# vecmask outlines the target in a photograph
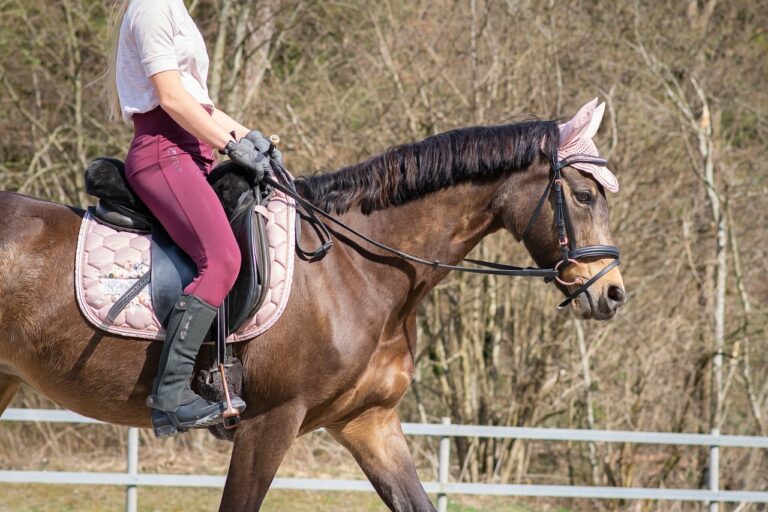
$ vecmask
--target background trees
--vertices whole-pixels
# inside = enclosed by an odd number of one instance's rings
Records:
[[[768,93],[768,10],[757,2],[708,0],[631,2],[438,0],[353,2],[195,0],[187,3],[206,37],[212,60],[210,88],[219,105],[250,125],[281,136],[288,165],[298,173],[337,169],[394,145],[465,125],[511,122],[535,114],[545,119],[569,115],[595,95],[609,103],[598,144],[621,181],[622,192],[610,198],[614,237],[624,253],[623,268],[630,300],[616,321],[605,324],[583,323],[553,311],[559,297],[540,282],[457,275],[449,277],[425,303],[419,326],[422,335],[415,385],[402,407],[406,419],[432,421],[447,414],[460,423],[707,432],[714,427],[728,433],[766,434],[768,391],[765,336],[768,290],[766,257]],[[0,0],[0,187],[76,205],[87,205],[81,178],[86,161],[101,154],[123,155],[131,135],[127,126],[107,123],[102,90],[108,2],[92,0]],[[469,479],[511,481],[567,481],[614,485],[697,485],[705,480],[701,453],[634,446],[549,445],[468,439],[455,445],[461,461],[453,476]],[[743,470],[726,472],[725,488],[765,488],[767,467],[763,454],[726,450],[723,463]],[[498,235],[477,249],[484,258],[521,262],[527,256],[508,236]]]

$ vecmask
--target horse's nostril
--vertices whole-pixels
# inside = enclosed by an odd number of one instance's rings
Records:
[[[618,305],[623,304],[626,298],[625,292],[621,287],[613,285],[608,286],[607,297]]]

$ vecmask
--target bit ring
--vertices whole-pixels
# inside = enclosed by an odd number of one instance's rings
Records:
[[[578,276],[571,282],[566,281],[562,280],[558,275],[555,279],[557,282],[565,286],[579,285],[583,284],[583,280],[582,276]],[[562,259],[555,265],[554,270],[558,270],[563,263]],[[578,263],[576,260],[569,258],[567,263],[574,263],[574,264]]]

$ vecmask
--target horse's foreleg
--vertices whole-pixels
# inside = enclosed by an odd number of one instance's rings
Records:
[[[305,412],[302,406],[287,404],[254,418],[243,420],[234,437],[234,445],[226,482],[220,506],[220,512],[255,512],[259,509],[277,470],[286,452],[297,435]]]
[[[343,425],[326,429],[330,434],[350,451],[382,499],[390,509],[397,512],[414,511],[431,511],[435,510],[420,482],[395,409],[377,409],[370,409],[361,415]]]
[[[15,377],[3,374],[0,374],[0,415],[7,408],[20,386],[20,380]]]

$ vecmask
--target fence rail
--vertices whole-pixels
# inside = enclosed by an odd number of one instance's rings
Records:
[[[559,441],[639,443],[646,444],[706,446],[710,451],[710,475],[719,475],[719,447],[768,448],[768,437],[721,435],[716,431],[711,434],[695,434],[515,427],[499,427],[468,425],[453,425],[444,420],[442,424],[402,424],[405,435],[440,437],[438,464],[438,482],[424,482],[425,491],[438,495],[438,511],[446,511],[448,494],[542,497],[695,501],[710,503],[710,512],[716,512],[718,502],[741,502],[768,503],[768,491],[720,491],[715,477],[710,483],[711,489],[677,489],[582,486],[449,483],[450,453],[450,437],[480,437]],[[224,486],[225,476],[151,474],[138,472],[139,444],[138,429],[128,427],[127,471],[106,473],[0,470],[0,483],[30,483],[108,485],[126,486],[126,512],[135,512],[137,508],[137,486],[202,487],[220,488]],[[374,491],[366,480],[341,480],[298,478],[275,478],[271,488],[280,489],[326,491]],[[24,409],[9,409],[0,417],[2,421],[31,421],[98,424],[101,422],[64,410]]]

